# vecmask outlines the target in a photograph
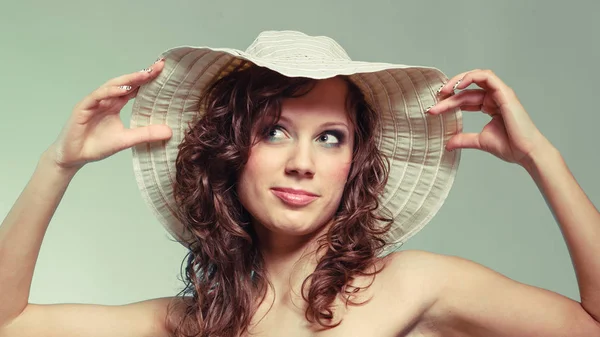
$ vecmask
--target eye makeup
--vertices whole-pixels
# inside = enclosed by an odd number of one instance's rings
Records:
[[[325,147],[338,147],[345,143],[347,137],[345,132],[341,130],[337,129],[327,129],[322,132],[315,138],[317,141],[325,143]],[[264,128],[262,133],[263,139],[268,140],[266,141],[274,142],[283,137],[281,136],[277,137],[277,133],[283,133],[283,136],[285,136],[287,130],[282,125],[277,124]],[[333,136],[337,142],[331,143],[326,143],[330,140],[328,136]]]
[[[318,139],[324,141],[322,142],[326,142],[330,139],[323,139],[323,137],[330,135],[336,138],[338,142],[332,143],[325,143],[326,148],[327,147],[338,147],[345,143],[346,139],[346,135],[343,131],[336,129],[328,129],[323,132],[317,137]]]

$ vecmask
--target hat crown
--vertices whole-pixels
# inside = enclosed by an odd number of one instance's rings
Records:
[[[352,61],[347,53],[337,42],[330,38],[325,36],[310,36],[300,32],[290,31],[267,31],[261,33],[246,50],[247,53],[256,57],[275,59],[302,59],[313,60],[318,59],[323,60]]]

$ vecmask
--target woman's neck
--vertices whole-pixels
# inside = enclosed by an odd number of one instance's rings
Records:
[[[323,226],[320,230],[305,236],[287,236],[274,233],[259,225],[255,227],[259,241],[259,245],[264,264],[266,274],[276,293],[279,294],[287,294],[291,291],[296,294],[300,294],[302,283],[316,268],[321,252],[318,251],[319,245],[318,239],[326,233],[328,226]]]

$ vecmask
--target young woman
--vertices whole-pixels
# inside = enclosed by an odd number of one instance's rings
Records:
[[[34,175],[0,227],[0,336],[468,336],[600,336],[600,249],[593,238],[600,237],[600,215],[569,172],[559,153],[533,124],[514,93],[490,70],[472,70],[446,80],[435,69],[349,61],[334,40],[291,32],[270,32],[261,36],[246,52],[200,48],[173,49],[149,69],[112,79],[81,100],[56,142],[42,155]],[[27,303],[32,274],[45,230],[71,179],[83,166],[133,146],[135,167],[142,194],[165,227],[189,249],[186,288],[180,295],[119,306],[69,304],[41,305]],[[471,261],[419,251],[400,251],[400,246],[432,217],[447,195],[456,168],[458,149],[475,148],[524,167],[537,183],[560,224],[575,264],[582,299],[581,304],[553,292],[518,283]],[[492,118],[480,134],[460,133],[460,111],[482,111]],[[119,112],[135,96],[133,129],[126,129],[120,121]],[[474,83],[481,89],[462,90]]]

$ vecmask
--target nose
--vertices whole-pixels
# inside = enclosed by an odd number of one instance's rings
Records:
[[[299,141],[296,146],[290,147],[285,169],[287,174],[300,176],[305,177],[310,177],[314,176],[315,172],[315,167],[313,150],[310,144],[301,144]]]

